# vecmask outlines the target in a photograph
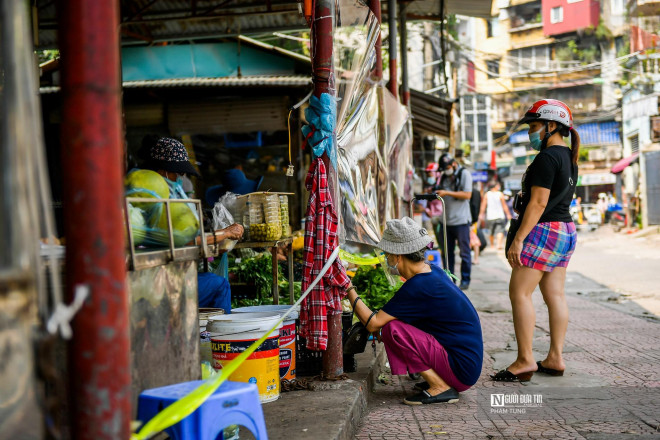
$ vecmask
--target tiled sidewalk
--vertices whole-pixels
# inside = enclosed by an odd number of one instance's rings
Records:
[[[591,290],[602,290],[603,286],[576,274],[569,273],[567,291],[570,319],[565,348],[566,373],[562,378],[536,374],[528,385],[491,382],[488,377],[493,371],[506,367],[515,357],[516,349],[508,293],[509,270],[502,260],[492,254],[485,254],[474,270],[474,280],[468,294],[480,314],[484,337],[485,353],[481,378],[473,388],[461,394],[460,402],[456,404],[411,407],[400,403],[405,396],[412,393],[413,381],[406,377],[385,376],[387,383],[377,385],[371,398],[368,414],[364,417],[356,438],[365,439],[507,438],[512,439],[542,438],[555,439],[597,439],[660,438],[660,323],[631,316],[611,307],[583,298]],[[536,360],[543,359],[550,343],[547,312],[539,291],[534,293],[537,324],[534,343]],[[491,394],[524,394],[541,402],[540,407],[508,404],[504,407],[491,406]]]

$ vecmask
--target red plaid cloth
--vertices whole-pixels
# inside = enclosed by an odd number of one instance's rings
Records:
[[[306,180],[306,186],[310,194],[309,204],[306,214],[304,249],[304,267],[302,285],[302,292],[306,291],[308,287],[317,276],[338,244],[337,236],[338,218],[330,196],[325,166],[322,160],[319,158],[314,160],[310,167]],[[305,337],[307,348],[311,350],[322,351],[326,349],[328,340],[327,327],[327,315],[341,314],[341,300],[346,294],[345,290],[350,281],[339,258],[337,258],[323,277],[301,304],[300,318],[301,326],[301,336]]]

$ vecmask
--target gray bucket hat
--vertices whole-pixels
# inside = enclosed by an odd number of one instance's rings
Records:
[[[432,241],[426,229],[419,226],[414,220],[409,217],[404,217],[401,219],[395,219],[387,221],[385,230],[382,239],[377,246],[380,249],[389,254],[398,255],[408,254],[419,251],[427,247]]]

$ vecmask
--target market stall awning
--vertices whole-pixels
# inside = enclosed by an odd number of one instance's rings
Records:
[[[312,83],[311,77],[306,75],[292,75],[288,76],[262,76],[240,77],[212,78],[184,78],[153,80],[123,81],[123,88],[174,88],[197,87],[201,88],[208,87],[223,87],[227,88],[238,87],[310,87]],[[46,86],[39,89],[41,94],[57,93],[61,90],[59,86]]]
[[[411,99],[411,108],[413,127],[413,131],[446,137],[449,137],[450,126],[451,122],[451,111],[453,103],[444,99],[411,89],[410,91]]]
[[[633,163],[638,160],[639,154],[640,153],[636,153],[632,155],[627,157],[620,160],[612,167],[611,172],[611,173],[616,174],[622,173],[624,169]]]

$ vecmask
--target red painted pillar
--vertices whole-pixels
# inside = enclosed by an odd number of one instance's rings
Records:
[[[312,64],[314,79],[314,93],[318,98],[324,92],[336,96],[333,60],[333,25],[335,13],[335,0],[315,0],[314,20],[312,24]],[[334,377],[343,373],[343,354],[341,324],[341,315],[332,315],[327,315],[328,323],[328,341],[327,348],[323,355],[323,372],[326,377]],[[334,198],[336,185],[336,173],[329,162],[327,154],[323,154],[323,159],[327,167],[330,192]],[[337,203],[333,199],[336,208]]]
[[[381,33],[379,32],[377,40],[375,45],[376,57],[376,64],[373,73],[379,82],[382,78],[382,71],[383,67],[382,60],[382,42]],[[380,0],[369,0],[369,6],[374,15],[380,25],[382,22],[381,11],[381,7]]]
[[[127,439],[130,435],[131,408],[129,322],[126,283],[124,221],[122,213],[123,189],[121,102],[119,35],[119,1],[62,0],[59,12],[60,26],[59,36],[62,64],[63,115],[61,128],[63,160],[66,247],[67,289],[70,299],[77,285],[87,285],[91,294],[72,322],[74,335],[69,347],[70,408],[72,436],[76,439]]]

